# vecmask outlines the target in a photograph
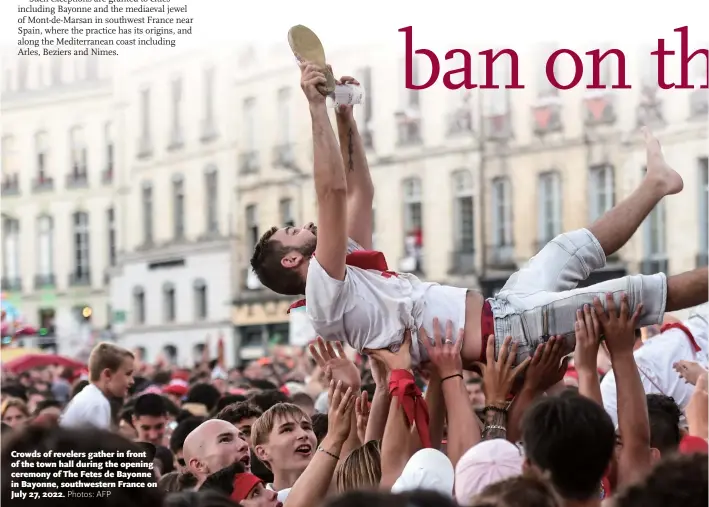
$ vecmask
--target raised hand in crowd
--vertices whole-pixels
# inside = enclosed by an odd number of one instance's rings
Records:
[[[419,329],[421,341],[429,356],[432,368],[440,379],[435,379],[442,390],[448,424],[448,436],[447,453],[454,466],[465,452],[480,441],[480,429],[468,397],[463,378],[460,351],[463,343],[464,335],[464,329],[457,330],[457,340],[453,341],[454,331],[452,322],[448,321],[445,328],[445,337],[441,332],[441,327],[438,319],[433,319],[433,338],[429,338],[424,328]],[[432,424],[432,441],[436,438]]]
[[[305,470],[296,481],[288,495],[284,505],[288,507],[307,507],[320,504],[327,494],[338,462],[345,452],[344,447],[350,433],[353,418],[355,397],[353,387],[347,387],[340,381],[330,381],[328,395],[329,401],[327,433],[317,451]]]
[[[620,309],[618,309],[612,293],[606,293],[605,310],[599,297],[594,299],[594,309],[604,336],[604,340],[610,355],[616,382],[616,391],[618,411],[618,432],[622,440],[622,445],[617,453],[617,486],[636,482],[648,471],[652,464],[651,437],[646,395],[634,356],[635,333],[643,305],[638,303],[635,313],[630,313],[627,293],[620,296]]]
[[[700,437],[706,440],[709,439],[709,394],[707,384],[707,373],[705,372],[698,377],[692,397],[686,408],[686,414],[689,435]]]
[[[606,308],[605,310],[599,298],[594,298],[594,303],[595,313],[599,321],[604,337],[604,341],[612,359],[616,356],[624,354],[633,354],[635,342],[635,332],[643,307],[642,302],[638,304],[634,313],[631,315],[629,308],[628,297],[624,292],[621,296],[620,312],[618,311],[612,292],[606,295]]]
[[[594,308],[585,304],[583,309],[577,310],[577,316],[575,326],[575,332],[576,342],[574,354],[574,364],[579,377],[579,394],[595,401],[602,406],[602,399],[597,369],[597,359],[600,346],[601,327]]]
[[[375,357],[370,355],[369,358],[369,362],[372,378],[377,388],[377,389],[382,388],[388,390],[389,372],[385,363]]]
[[[508,395],[510,394],[515,378],[527,369],[533,359],[527,358],[516,367],[514,365],[516,359],[518,344],[512,342],[512,337],[506,337],[499,351],[497,360],[495,360],[495,338],[491,334],[487,341],[486,357],[487,364],[477,363],[483,373],[483,383],[486,402],[488,406],[506,407]]]
[[[367,442],[366,437],[366,433],[370,411],[368,395],[367,391],[363,391],[360,396],[355,397],[355,410],[356,416],[357,434],[360,442],[365,443]]]
[[[353,392],[358,392],[361,385],[361,380],[359,371],[355,364],[346,356],[342,344],[338,342],[325,342],[322,337],[318,337],[317,344],[310,344],[309,349],[312,356],[319,367],[323,370],[326,380],[341,381],[345,386],[353,388]]]
[[[412,362],[410,353],[411,339],[411,332],[407,328],[404,332],[403,340],[396,351],[386,349],[366,350],[365,352],[373,359],[380,361],[386,368],[388,372],[400,369],[407,370],[411,370]]]
[[[324,105],[326,98],[318,89],[318,86],[324,86],[327,84],[327,80],[321,68],[314,64],[310,63],[300,64],[301,74],[301,87],[308,101],[312,105]]]
[[[561,336],[552,336],[547,342],[538,346],[533,355],[530,361],[525,375],[525,379],[523,388],[529,390],[537,395],[545,392],[562,381],[568,366],[568,358],[564,358],[564,338]]]
[[[450,321],[446,322],[445,337],[443,340],[440,331],[440,324],[438,319],[433,318],[434,333],[433,340],[429,339],[424,328],[419,329],[421,341],[428,354],[431,364],[435,369],[442,381],[452,376],[461,375],[463,370],[460,352],[464,339],[464,329],[458,330],[456,342],[453,341],[453,327]]]
[[[699,378],[702,374],[707,374],[707,370],[698,363],[696,362],[684,360],[681,360],[673,364],[674,370],[684,379],[686,383],[691,384],[696,386]]]

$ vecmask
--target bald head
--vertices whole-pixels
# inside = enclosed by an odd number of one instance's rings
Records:
[[[238,430],[231,424],[222,420],[213,419],[204,422],[189,434],[184,442],[183,455],[187,467],[198,479],[201,484],[207,476],[238,461],[242,462],[249,470],[250,464],[250,453],[247,443],[239,437]]]

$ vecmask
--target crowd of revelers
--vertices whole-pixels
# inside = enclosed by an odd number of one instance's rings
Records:
[[[109,342],[95,345],[84,372],[55,367],[12,374],[2,371],[2,502],[12,503],[13,477],[33,470],[32,463],[17,463],[18,452],[90,453],[133,449],[151,464],[157,487],[110,487],[111,496],[91,498],[91,505],[133,506],[266,507],[356,506],[583,507],[691,507],[707,505],[709,417],[707,377],[708,319],[706,268],[671,277],[637,275],[578,290],[576,286],[626,242],[661,198],[682,189],[682,179],[664,162],[658,141],[647,132],[648,174],[637,191],[588,228],[558,236],[509,281],[500,293],[486,301],[471,291],[421,282],[415,276],[389,271],[381,253],[371,251],[371,179],[351,108],[337,109],[338,142],[319,88],[327,84],[331,70],[303,63],[301,82],[312,116],[319,233],[314,226],[270,230],[257,245],[251,265],[264,284],[279,293],[308,296],[292,308],[307,313],[320,337],[296,355],[267,357],[241,368],[224,369],[223,356],[210,360],[209,353],[189,370],[165,363],[145,364],[132,352]],[[694,307],[688,320],[681,322],[664,313]],[[67,494],[52,502],[67,505],[76,501]]]

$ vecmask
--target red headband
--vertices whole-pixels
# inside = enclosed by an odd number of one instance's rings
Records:
[[[248,472],[246,473],[241,473],[236,475],[234,481],[234,488],[230,498],[237,503],[246,499],[251,491],[259,484],[264,482],[260,478]]]

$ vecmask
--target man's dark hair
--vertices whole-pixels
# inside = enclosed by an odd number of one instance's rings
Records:
[[[177,493],[168,494],[162,505],[164,507],[234,507],[235,503],[228,497],[215,491],[184,491]]]
[[[137,418],[143,416],[156,417],[167,416],[167,410],[163,398],[161,395],[153,393],[148,393],[140,396],[136,399],[133,408],[133,416]]]
[[[161,462],[160,469],[161,475],[164,475],[173,472],[175,468],[174,461],[174,456],[172,452],[166,447],[162,446],[156,446],[155,459]]]
[[[667,507],[671,506],[694,507],[705,507],[709,491],[708,483],[709,471],[707,454],[701,453],[695,453],[688,455],[674,455],[667,459],[663,458],[646,477],[643,481],[622,490],[614,497],[614,505],[618,507]]]
[[[262,390],[271,390],[278,389],[278,386],[272,382],[268,380],[262,379],[249,379],[250,388],[251,387]]]
[[[172,452],[175,453],[183,449],[185,438],[195,429],[202,424],[206,420],[202,417],[192,416],[180,422],[173,432],[170,438],[169,447]]]
[[[660,394],[650,394],[646,395],[649,423],[650,427],[651,447],[658,449],[662,455],[674,452],[678,449],[681,438],[679,425],[681,416],[681,411],[672,397]]]
[[[34,415],[38,415],[42,410],[49,408],[55,408],[62,409],[62,404],[58,401],[51,398],[47,398],[37,403],[35,408]]]
[[[245,473],[244,465],[239,461],[208,476],[198,490],[203,491],[210,490],[218,492],[230,497],[233,492],[235,475]]]
[[[312,421],[313,431],[316,436],[319,445],[323,439],[327,435],[328,423],[328,415],[321,413],[316,413],[311,417]]]
[[[525,415],[522,424],[524,449],[527,457],[533,465],[550,474],[553,485],[564,498],[585,501],[599,494],[600,483],[612,456],[615,443],[615,430],[612,421],[603,408],[591,400],[581,395],[570,395],[546,397],[531,407]]]
[[[466,384],[471,385],[475,384],[480,385],[484,384],[483,383],[483,379],[482,378],[477,376],[472,376],[474,377],[471,377],[466,380]]]
[[[388,492],[354,490],[338,496],[330,496],[323,504],[324,507],[357,507],[365,505],[369,507],[456,507],[456,504],[450,497],[434,491],[418,490],[395,494]]]
[[[264,412],[265,412],[276,404],[283,403],[290,403],[290,398],[278,389],[270,389],[272,390],[267,390],[257,393],[252,394],[248,399],[249,402],[255,405]]]
[[[42,455],[51,451],[57,454],[75,452],[87,455],[101,451],[112,452],[122,452],[127,465],[136,466],[145,459],[139,456],[142,450],[138,444],[129,441],[118,434],[93,428],[69,429],[60,427],[29,426],[3,437],[1,457],[2,490],[0,500],[3,505],[12,505],[16,502],[10,501],[11,493],[15,491],[11,486],[11,475],[33,473],[36,469],[29,467],[35,465],[28,461],[18,461],[14,453],[31,453],[35,451]],[[93,498],[90,504],[99,507],[103,505],[116,505],[138,507],[153,507],[162,505],[163,497],[157,488],[143,487],[139,488],[125,487],[110,488],[111,494],[107,497]],[[55,498],[52,504],[61,507],[75,506],[77,501],[67,494],[67,489],[63,488],[65,498]],[[147,478],[146,482],[156,480],[153,478]]]
[[[245,401],[234,403],[222,409],[215,417],[215,419],[223,420],[233,424],[239,424],[242,420],[250,418],[257,418],[262,415],[263,411],[255,405]]]
[[[221,396],[221,394],[217,388],[210,384],[206,383],[198,383],[190,388],[187,395],[185,403],[196,403],[205,405],[208,412],[211,412],[216,406]]]
[[[215,411],[215,415],[225,408],[236,403],[246,401],[246,395],[223,395],[219,400],[214,410]]]
[[[160,386],[169,384],[170,380],[171,382],[172,375],[170,371],[157,371],[153,376],[153,383]]]
[[[168,414],[174,417],[178,416],[180,412],[180,408],[171,400],[166,396],[162,395],[163,400],[166,410]]]
[[[305,293],[305,280],[296,270],[286,268],[280,263],[284,256],[294,249],[285,246],[279,241],[272,239],[273,235],[278,231],[278,227],[273,227],[262,235],[254,250],[250,263],[253,270],[262,284],[276,293],[283,295],[301,295]]]

